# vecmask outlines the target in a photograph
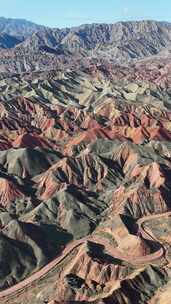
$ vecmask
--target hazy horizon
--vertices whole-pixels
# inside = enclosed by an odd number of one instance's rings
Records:
[[[166,20],[148,19],[122,19],[116,20],[112,22],[92,22],[94,21],[90,22],[77,24],[74,24],[70,26],[61,26],[63,27],[57,26],[50,26],[45,24],[39,23],[35,21],[24,18],[17,18],[2,16],[0,16],[0,18],[8,19],[11,20],[11,19],[16,20],[26,21],[39,25],[51,28],[57,28],[62,29],[67,27],[70,28],[84,25],[89,24],[87,25],[96,24],[113,24],[121,22],[136,22],[147,21],[162,22],[171,23],[171,21]]]
[[[171,3],[169,0],[161,1],[149,1],[145,0],[140,3],[134,0],[125,0],[121,1],[115,0],[108,0],[102,1],[96,0],[83,2],[79,0],[65,0],[61,1],[51,0],[46,1],[36,0],[31,0],[28,2],[21,0],[7,0],[1,4],[1,16],[7,18],[24,19],[40,24],[51,27],[60,27],[58,28],[77,26],[82,24],[99,23],[113,23],[121,21],[130,21],[153,20],[171,22],[170,12],[171,8]]]

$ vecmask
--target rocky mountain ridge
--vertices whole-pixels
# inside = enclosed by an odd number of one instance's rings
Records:
[[[36,24],[30,21],[28,21],[24,19],[20,19],[8,18],[0,17],[0,33],[5,33],[9,35],[18,37],[19,38],[26,38],[31,35],[31,34],[44,28],[43,26],[39,25]]]
[[[0,52],[0,71],[8,70],[14,72],[22,72],[36,70],[44,70],[51,69],[54,65],[59,68],[63,66],[68,67],[76,64],[80,65],[80,62],[85,61],[94,62],[94,63],[107,61],[116,64],[123,64],[159,54],[162,51],[168,51],[171,47],[171,23],[152,21],[136,21],[134,22],[120,22],[113,24],[95,24],[83,25],[78,27],[62,29],[58,29],[42,28],[39,32],[39,27],[28,28],[28,34],[34,33],[20,43],[17,41],[13,49]]]

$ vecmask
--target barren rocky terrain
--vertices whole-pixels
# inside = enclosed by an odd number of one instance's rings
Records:
[[[171,141],[171,56],[169,51],[171,35],[171,24],[151,21],[118,23],[113,25],[87,25],[71,29],[44,29],[34,33],[12,47],[0,50],[0,245],[0,304],[62,304],[69,303],[160,304],[169,303],[171,278]]]

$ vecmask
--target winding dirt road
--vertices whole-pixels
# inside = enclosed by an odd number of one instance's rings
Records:
[[[105,251],[109,254],[115,258],[123,260],[135,264],[144,264],[149,263],[161,258],[165,256],[165,251],[164,246],[145,230],[143,225],[146,221],[158,218],[167,216],[171,216],[171,212],[164,212],[166,213],[155,215],[147,216],[142,218],[138,220],[137,224],[138,224],[141,235],[144,239],[152,240],[158,243],[159,249],[154,253],[144,256],[140,257],[136,257],[125,255],[120,251],[116,248],[112,247],[108,242],[101,238],[93,237],[91,236],[83,238],[79,240],[74,241],[67,246],[60,254],[60,255],[47,265],[37,272],[32,275],[28,278],[9,288],[0,292],[0,299],[6,298],[6,297],[14,295],[18,292],[27,287],[36,281],[44,276],[56,266],[64,260],[72,251],[80,246],[89,240],[95,242],[99,243],[105,247]]]

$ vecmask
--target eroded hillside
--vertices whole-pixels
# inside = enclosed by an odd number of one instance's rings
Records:
[[[162,287],[166,295],[170,280],[171,241],[169,237],[171,208],[171,185],[170,181],[171,171],[171,120],[170,61],[169,56],[163,59],[156,57],[138,62],[132,66],[98,65],[93,64],[79,69],[57,70],[21,74],[1,75],[0,86],[1,97],[0,108],[0,268],[0,293],[1,303],[19,304],[68,303],[108,303],[127,304],[137,303],[141,304],[152,303],[163,303],[161,299]]]

